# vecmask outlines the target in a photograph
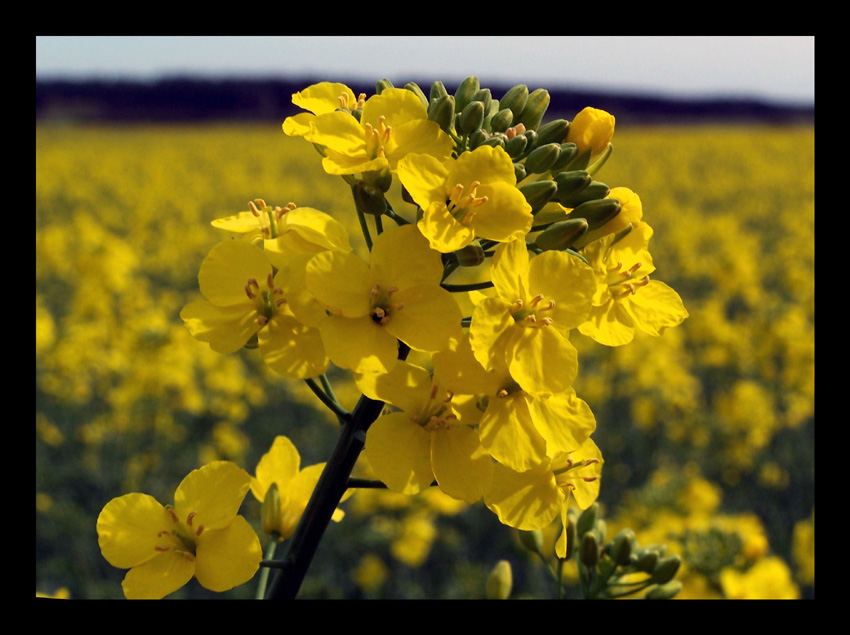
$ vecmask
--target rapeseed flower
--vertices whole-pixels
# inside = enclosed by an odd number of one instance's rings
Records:
[[[299,322],[287,306],[282,286],[285,276],[279,272],[275,277],[272,267],[263,250],[249,243],[236,240],[227,240],[215,246],[201,264],[199,276],[200,290],[205,299],[188,303],[179,314],[195,339],[208,343],[214,351],[224,354],[233,353],[250,343],[255,335],[263,360],[275,371],[289,377],[305,378],[318,376],[327,369],[328,363],[318,331]]]
[[[586,509],[598,498],[603,460],[600,450],[589,437],[579,449],[559,456],[527,471],[518,472],[500,464],[494,467],[491,489],[485,495],[485,505],[499,517],[502,523],[520,530],[529,531],[546,527],[559,515],[564,528],[568,527],[567,514],[570,497],[574,498],[580,509]],[[563,531],[556,545],[556,554],[562,558],[566,555],[566,531]]]
[[[397,361],[398,339],[418,351],[435,352],[448,345],[452,338],[459,339],[462,335],[460,310],[452,294],[440,287],[443,269],[440,255],[429,248],[427,242],[413,225],[388,228],[375,239],[368,264],[356,255],[334,251],[326,251],[313,257],[306,265],[306,287],[326,309],[328,316],[319,327],[322,340],[330,358],[336,365],[360,373],[389,371]]]
[[[565,252],[551,251],[529,258],[526,242],[521,239],[498,246],[493,260],[490,276],[497,294],[478,303],[473,312],[468,336],[476,358],[487,371],[504,362],[511,375],[523,390],[536,395],[561,394],[571,386],[578,369],[577,352],[568,339],[569,331],[586,320],[596,285],[593,271],[579,259]]]
[[[596,276],[596,290],[593,296],[593,306],[587,320],[578,326],[580,332],[606,346],[619,346],[632,342],[636,330],[658,337],[668,328],[680,324],[688,315],[680,297],[674,290],[662,282],[650,279],[649,275],[656,270],[647,247],[653,232],[648,224],[640,222],[626,236],[618,240],[616,235],[610,234],[587,246],[583,251]]]
[[[399,160],[411,152],[432,155],[440,161],[448,159],[454,148],[454,141],[434,122],[429,120],[425,106],[413,92],[405,89],[387,88],[380,94],[372,96],[363,104],[359,119],[343,109],[320,114],[309,120],[309,131],[304,128],[306,119],[302,117],[297,128],[284,126],[286,134],[296,134],[321,147],[324,157],[322,163],[327,174],[346,175],[368,172],[395,171]]]
[[[312,122],[317,116],[334,112],[341,108],[352,110],[362,107],[366,99],[366,95],[361,93],[359,96],[355,96],[352,90],[345,84],[333,82],[320,82],[292,95],[292,103],[309,112],[300,113],[286,119],[283,124],[283,132],[289,136],[306,136],[310,131]]]
[[[410,154],[398,163],[398,176],[407,191],[424,213],[417,225],[435,250],[446,253],[463,248],[477,238],[506,242],[526,236],[531,227],[533,218],[530,205],[517,187],[513,162],[504,149],[491,146],[482,146],[470,152],[464,152],[457,159],[443,160],[435,156]]]
[[[160,599],[182,587],[194,576],[204,588],[221,593],[250,580],[259,568],[262,552],[258,537],[247,520],[237,514],[250,485],[250,475],[235,464],[227,461],[216,461],[193,471],[181,482],[175,493],[173,506],[164,506],[151,496],[139,493],[127,494],[113,499],[102,509],[97,522],[98,541],[104,558],[113,566],[129,570],[121,584],[127,599]]]
[[[574,143],[578,148],[580,152],[589,152],[591,157],[596,157],[605,151],[610,143],[614,133],[615,117],[603,110],[590,107],[586,107],[576,115],[570,123],[566,139],[566,143]]]
[[[358,387],[366,396],[394,405],[402,410],[381,415],[370,427],[366,437],[365,452],[370,464],[378,478],[392,490],[412,495],[430,486],[435,479],[441,490],[453,497],[471,503],[480,499],[489,483],[493,460],[481,447],[477,432],[473,427],[477,419],[467,423],[459,406],[453,403],[453,394],[439,378],[423,368],[400,360],[389,373],[358,375],[356,379]]]

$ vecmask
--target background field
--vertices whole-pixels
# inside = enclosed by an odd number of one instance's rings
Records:
[[[51,593],[64,588],[74,598],[120,598],[123,572],[110,567],[99,554],[95,517],[108,499],[139,490],[168,503],[185,473],[211,459],[227,457],[251,472],[277,433],[289,436],[301,452],[304,465],[324,461],[336,438],[335,423],[318,408],[305,385],[269,374],[254,351],[223,357],[191,338],[177,314],[197,293],[197,272],[204,255],[221,236],[209,221],[244,209],[257,196],[277,206],[291,201],[331,213],[357,231],[346,185],[322,172],[318,156],[310,145],[284,136],[277,123],[186,125],[36,125],[36,590]],[[688,597],[814,595],[814,127],[747,125],[621,126],[614,136],[615,151],[598,179],[637,191],[655,235],[650,245],[659,278],[679,291],[691,317],[661,338],[640,338],[624,349],[603,349],[575,333],[581,363],[576,391],[592,406],[599,423],[595,438],[606,458],[601,500],[611,530],[631,525],[641,543],[664,542],[686,559],[681,578]],[[514,534],[482,506],[462,506],[435,493],[413,499],[362,491],[345,504],[346,519],[328,530],[301,597],[482,597],[486,573],[503,557],[513,562],[517,596],[552,597],[545,572],[519,548]],[[333,384],[349,407],[357,397],[339,375]],[[210,597],[194,581],[172,597]],[[243,513],[256,522],[258,505],[249,495]],[[251,598],[253,582],[225,595]],[[781,574],[764,575],[765,565],[777,566]]]

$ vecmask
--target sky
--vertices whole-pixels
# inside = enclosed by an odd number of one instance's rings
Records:
[[[798,105],[814,105],[814,36],[241,36],[36,36],[36,79],[155,79],[177,75],[220,78],[276,77],[293,79],[311,77],[327,81],[373,82],[386,77],[395,83],[443,81],[449,88],[471,74],[479,77],[482,86],[526,83],[531,88],[565,88],[605,90],[621,94],[653,95],[687,99],[724,97],[749,98]]]

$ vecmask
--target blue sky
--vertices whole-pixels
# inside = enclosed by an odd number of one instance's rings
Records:
[[[130,78],[151,79],[178,74],[212,77],[315,77],[332,81],[363,81],[371,84],[385,76],[396,83],[439,79],[452,86],[468,75],[477,75],[483,84],[525,83],[532,88],[575,87],[688,98],[711,97],[749,97],[789,103],[814,104],[814,36],[370,36],[40,36],[36,38],[36,78]]]

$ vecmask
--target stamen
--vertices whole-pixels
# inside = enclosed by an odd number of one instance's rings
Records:
[[[398,287],[394,286],[391,286],[387,291],[387,295],[388,297],[392,295],[394,292],[398,291]]]
[[[538,294],[531,299],[530,304],[532,306],[536,306],[544,297],[542,294]]]
[[[379,293],[379,284],[375,283],[374,287],[372,288],[370,292],[370,296],[374,299],[376,299]]]
[[[173,521],[173,522],[178,523],[179,519],[171,506],[166,506],[166,509],[170,516]]]
[[[596,476],[592,476],[594,477],[582,477],[582,481],[583,480],[586,482],[593,482],[599,479],[598,478],[597,476]]]
[[[524,303],[522,299],[518,299],[510,306],[511,312],[515,312],[520,310],[524,307]]]
[[[269,289],[273,289],[274,287],[274,278],[272,273],[271,272],[267,275],[267,279],[266,281]]]
[[[254,293],[252,292],[249,284],[246,284],[244,288],[247,296],[248,298],[253,300],[256,297]]]
[[[287,301],[285,298],[281,298],[277,300],[276,299],[275,306],[276,308],[281,306],[283,304],[287,303]]]
[[[457,206],[463,193],[463,184],[457,183],[449,194],[449,200],[453,207]]]
[[[584,464],[585,466],[594,464],[600,462],[599,459],[593,458],[589,458],[591,459],[586,459],[584,460]]]
[[[164,535],[170,535],[171,533],[170,531],[166,530],[160,530],[162,531],[158,532],[157,537],[161,537]]]
[[[265,316],[261,315],[258,315],[256,319],[257,324],[261,327],[265,326],[267,324],[268,320]]]
[[[156,546],[153,548],[157,551],[165,552],[170,550],[170,547],[164,546]]]
[[[553,319],[551,318],[545,317],[540,320],[540,324],[543,326],[547,326],[553,323]]]
[[[508,396],[509,392],[505,389],[501,389],[497,392],[497,396],[502,398]]]
[[[617,271],[623,267],[622,262],[618,261],[617,264],[607,268],[606,271],[610,273],[616,272]]]
[[[256,217],[260,217],[260,213],[257,207],[253,201],[250,201],[248,205],[249,205],[249,209],[254,216]]]
[[[204,527],[203,525],[199,525],[199,526],[195,533],[196,536],[200,536],[204,529]]]
[[[532,314],[531,314],[522,319],[526,320],[524,321],[534,324],[537,320],[536,315]]]
[[[197,512],[193,511],[188,514],[187,519],[187,525],[191,527],[193,518],[197,515]]]
[[[429,399],[432,400],[435,398],[438,392],[439,388],[435,383],[432,387]]]

